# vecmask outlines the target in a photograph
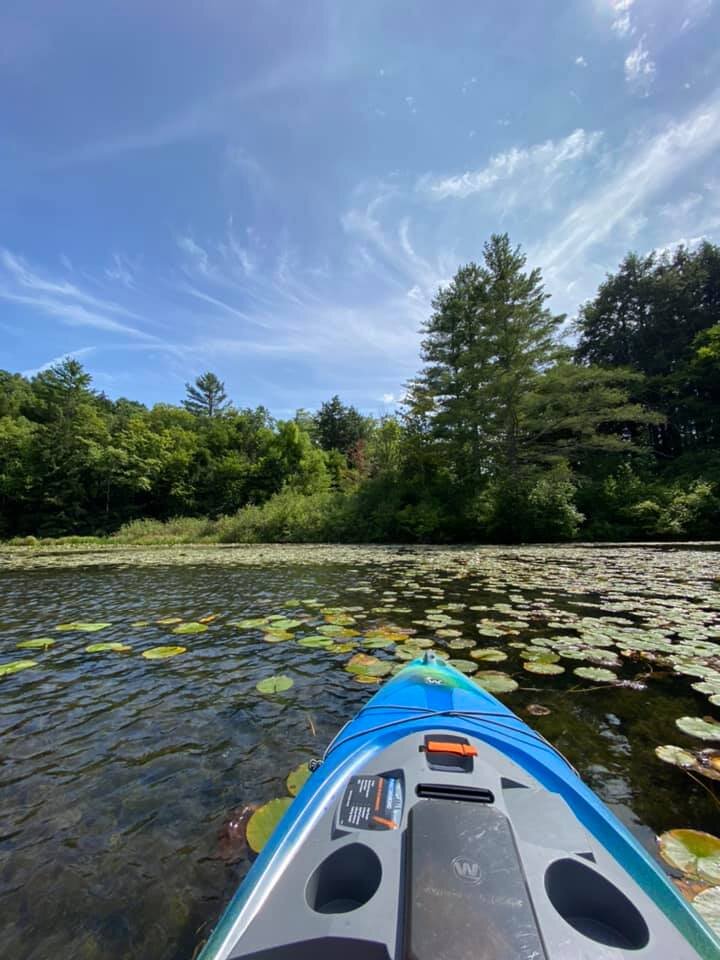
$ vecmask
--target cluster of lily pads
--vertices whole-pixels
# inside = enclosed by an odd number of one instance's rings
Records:
[[[675,829],[662,834],[659,840],[659,850],[661,856],[669,865],[682,872],[682,879],[676,882],[679,888],[714,931],[720,936],[720,839],[708,833],[690,829]]]

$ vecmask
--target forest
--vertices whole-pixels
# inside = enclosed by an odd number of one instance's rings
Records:
[[[217,375],[207,372],[188,385],[183,405],[157,404],[150,408],[129,398],[112,399],[93,389],[91,376],[76,359],[68,359],[31,377],[0,370],[0,539],[27,545],[48,538],[107,537],[122,543],[219,542],[508,542],[584,540],[715,539],[720,535],[720,247],[709,243],[645,255],[629,254],[571,320],[552,312],[541,275],[506,235],[492,235],[478,262],[462,266],[448,285],[439,290],[423,330],[419,368],[396,414],[372,419],[334,395],[316,411],[298,410],[293,419],[276,421],[266,409],[235,406]]]

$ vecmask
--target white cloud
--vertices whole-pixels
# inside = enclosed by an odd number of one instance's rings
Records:
[[[534,173],[553,179],[562,174],[566,167],[591,154],[600,142],[602,134],[578,129],[566,137],[556,141],[550,140],[528,147],[513,147],[509,151],[494,155],[483,168],[458,175],[440,178],[424,177],[419,183],[419,189],[438,199],[455,198],[465,198],[473,194],[493,190],[501,184],[517,179],[527,182]]]
[[[583,67],[587,67],[587,61],[584,56],[580,55],[581,56],[576,57],[574,63],[578,66]]]
[[[126,257],[120,254],[115,253],[112,258],[112,262],[111,266],[105,269],[105,274],[108,279],[118,281],[126,287],[132,289],[135,285],[135,274],[136,266]]]
[[[625,76],[628,83],[634,88],[647,93],[655,78],[656,68],[655,62],[651,59],[645,44],[645,38],[641,37],[637,45],[625,59]]]
[[[137,327],[114,319],[118,316],[141,321],[142,317],[135,312],[114,301],[100,298],[74,284],[42,274],[31,266],[21,257],[6,249],[0,249],[0,299],[29,307],[37,311],[59,319],[67,325],[92,327],[109,332],[120,333],[149,340],[156,338]]]
[[[22,376],[30,378],[68,359],[78,359],[89,355],[95,351],[97,347],[89,346],[73,350],[48,360],[34,368],[22,371]]]
[[[626,149],[616,157],[614,174],[608,173],[597,190],[574,207],[550,234],[545,242],[532,251],[532,258],[551,276],[571,272],[591,255],[592,249],[617,234],[618,242],[624,245],[626,228],[653,196],[674,182],[677,177],[715,152],[720,146],[720,91],[699,107],[685,119],[669,125],[661,132],[646,140],[639,150],[636,145],[632,154]]]
[[[398,402],[400,398],[393,393],[383,393],[381,398],[380,398],[382,402],[386,404],[390,404]]]
[[[631,11],[635,0],[610,0],[611,9],[613,14],[613,19],[611,25],[612,29],[620,36],[632,35],[636,30],[632,22]]]
[[[675,220],[682,219],[697,208],[702,202],[703,198],[701,194],[694,192],[676,202],[664,204],[658,212],[663,216]]]
[[[412,114],[417,114],[417,109],[415,105],[415,100],[414,96],[409,95],[404,98],[407,105],[409,109]]]

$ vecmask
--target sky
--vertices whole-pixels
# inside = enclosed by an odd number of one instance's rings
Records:
[[[643,253],[720,236],[720,0],[366,0],[153,0],[4,0],[0,9],[0,367],[30,375],[69,355],[80,359],[104,393],[153,403],[181,401],[185,383],[208,369],[218,374],[237,407],[264,405],[280,418],[336,395],[368,413],[390,412],[419,365],[420,329],[435,293],[463,263],[481,259],[483,242],[494,232],[508,232],[542,271],[552,308],[571,317],[630,249]]]

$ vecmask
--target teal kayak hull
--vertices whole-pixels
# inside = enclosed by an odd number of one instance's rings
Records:
[[[236,893],[200,955],[199,960],[222,960],[233,955],[233,944],[247,917],[258,909],[258,891],[271,871],[280,872],[310,835],[321,811],[338,802],[349,778],[366,767],[377,754],[411,734],[420,734],[429,728],[472,738],[497,751],[553,794],[560,795],[582,826],[649,898],[703,960],[719,960],[720,942],[691,906],[682,898],[662,869],[579,776],[563,756],[501,702],[457,670],[432,656],[411,662],[380,689],[348,724],[339,732],[326,751],[322,762],[308,779]]]

